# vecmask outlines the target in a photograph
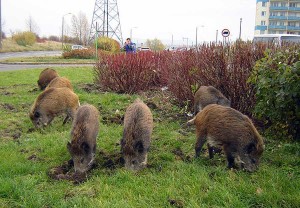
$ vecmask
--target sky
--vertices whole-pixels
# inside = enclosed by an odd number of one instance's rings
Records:
[[[195,44],[196,36],[196,28],[198,28],[198,43],[213,41],[216,39],[216,33],[218,29],[218,40],[222,40],[221,31],[228,28],[230,32],[230,40],[235,40],[239,37],[240,19],[242,17],[242,28],[241,37],[245,40],[253,38],[255,22],[256,0],[187,0],[181,1],[177,0],[117,0],[123,40],[130,36],[131,29],[133,42],[141,43],[147,39],[152,39],[156,38],[160,40],[165,44],[170,44],[173,36],[173,42],[175,45],[188,44],[190,45]],[[1,8],[2,12],[3,31],[10,37],[10,31],[22,31],[26,30],[26,20],[30,15],[39,27],[39,33],[40,37],[54,35],[61,37],[62,16],[68,13],[77,14],[81,11],[86,15],[90,23],[93,15],[95,0],[53,0],[49,1],[43,0],[2,0]],[[65,24],[71,24],[71,15],[65,15]]]

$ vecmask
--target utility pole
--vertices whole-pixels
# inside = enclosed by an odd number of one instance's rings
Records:
[[[96,22],[98,22],[98,28],[102,31],[98,31],[100,35],[101,36],[105,36],[110,38],[114,38],[120,42],[122,44],[124,43],[123,42],[121,26],[118,7],[117,0],[95,0],[95,4],[94,9],[91,25],[90,33],[89,38],[89,42],[91,42],[94,40],[96,31]]]
[[[241,40],[241,28],[242,22],[242,18],[240,18],[240,23],[239,36],[239,40]]]
[[[62,40],[61,38],[62,46],[62,52],[63,50],[63,46],[64,40],[63,42],[64,38],[64,18],[67,14],[68,15],[73,13],[68,13],[62,16]],[[0,1],[1,1],[2,0],[0,0]]]
[[[216,30],[216,45],[218,42],[218,30]]]

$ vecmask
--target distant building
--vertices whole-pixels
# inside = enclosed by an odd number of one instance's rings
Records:
[[[255,34],[295,34],[300,35],[300,0],[256,0],[256,13],[255,30]]]

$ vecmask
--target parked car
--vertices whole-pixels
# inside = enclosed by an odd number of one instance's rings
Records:
[[[81,45],[72,45],[71,49],[73,50],[77,49],[81,50],[82,49],[88,49],[86,48]]]
[[[150,48],[148,47],[143,47],[145,46],[141,47],[138,47],[138,51],[150,51]]]

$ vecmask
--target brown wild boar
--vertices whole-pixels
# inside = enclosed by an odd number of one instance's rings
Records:
[[[206,106],[210,104],[217,104],[230,107],[230,101],[218,90],[212,86],[201,86],[196,92],[194,98],[194,116]]]
[[[65,124],[69,118],[73,118],[79,105],[79,99],[77,95],[73,91],[68,88],[49,88],[41,93],[36,99],[33,104],[30,111],[29,115],[31,120],[35,126],[35,127],[39,127],[48,125],[52,121],[54,117],[60,114],[66,113],[67,115],[63,123]]]
[[[51,81],[55,78],[59,76],[57,72],[53,69],[49,68],[44,69],[41,73],[40,73],[38,81],[37,80],[38,85],[41,90],[44,90]]]
[[[72,157],[74,164],[75,172],[82,173],[86,172],[91,168],[94,163],[95,159],[96,147],[96,140],[98,135],[99,129],[99,112],[93,105],[86,104],[79,107],[76,113],[76,115],[72,125],[71,136],[71,142],[68,142],[67,147]]]
[[[66,87],[72,90],[73,90],[73,88],[71,82],[69,81],[70,80],[64,77],[57,77],[52,80],[51,81],[46,88],[47,89],[51,87],[59,88]]]
[[[195,145],[196,158],[199,156],[203,145],[207,141],[210,159],[213,157],[213,147],[222,148],[227,158],[228,164],[228,168],[236,167],[237,168],[242,168],[250,172],[255,171],[258,167],[260,158],[263,152],[264,148],[263,140],[250,119],[245,115],[234,109],[215,104],[212,104],[205,107],[202,111],[197,114],[195,118],[189,121],[192,124],[196,124],[196,137],[197,141]]]
[[[147,166],[147,156],[150,146],[152,130],[153,130],[153,119],[152,114],[148,106],[139,99],[136,99],[127,109],[125,114],[124,121],[124,127],[123,136],[121,140],[121,151],[125,161],[125,168],[132,170],[139,170]]]

